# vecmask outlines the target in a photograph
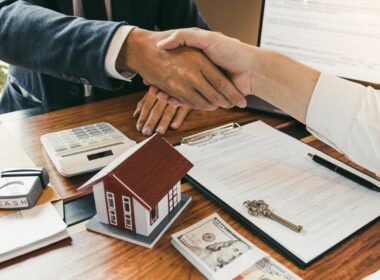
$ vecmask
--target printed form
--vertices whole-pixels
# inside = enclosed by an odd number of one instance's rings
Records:
[[[366,0],[316,0],[312,1],[304,0],[266,0],[264,12],[260,47],[268,48],[282,53],[305,64],[324,72],[343,77],[380,84],[380,1]]]
[[[364,175],[340,162],[333,159],[313,148],[259,121],[254,123],[242,126],[240,130],[232,134],[216,137],[206,142],[195,145],[182,145],[176,148],[195,164],[189,175],[203,186],[253,223],[303,261],[307,263],[370,222],[376,219],[380,214],[380,193],[365,188],[315,163],[307,154],[310,153],[318,155],[357,174]],[[263,200],[269,204],[269,209],[293,223],[304,227],[301,232],[297,233],[274,221],[264,217],[254,217],[248,214],[247,209],[242,205],[245,200]],[[364,176],[370,181],[380,186],[380,181]]]

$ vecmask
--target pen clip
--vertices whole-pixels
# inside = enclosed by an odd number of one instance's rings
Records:
[[[213,138],[214,136],[219,135],[224,135],[232,133],[237,131],[241,128],[239,124],[237,123],[230,123],[225,125],[218,127],[199,133],[186,137],[185,137],[181,140],[181,144],[194,145],[201,143],[206,142]]]

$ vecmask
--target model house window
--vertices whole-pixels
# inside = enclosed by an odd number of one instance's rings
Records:
[[[124,196],[122,196],[122,200],[124,216],[124,224],[126,229],[133,229],[132,219],[131,208],[131,201],[130,197]]]
[[[151,210],[150,215],[150,220],[151,226],[156,220],[157,222],[158,216],[158,206],[157,204],[155,208]]]
[[[115,225],[117,225],[116,212],[114,209],[109,209],[110,224]]]
[[[126,212],[130,213],[131,212],[130,207],[130,198],[126,196],[122,196],[123,206],[123,211]]]
[[[178,203],[178,195],[177,186],[176,186],[170,190],[168,194],[169,212],[169,213],[172,212],[177,205]]]
[[[177,187],[174,187],[173,190],[173,199],[174,207],[176,207],[178,203],[178,195],[177,191],[178,193]]]
[[[115,225],[117,225],[117,219],[115,205],[115,200],[114,193],[110,192],[106,192],[107,201],[108,207],[109,220],[110,224]]]
[[[109,208],[115,209],[115,202],[114,193],[110,192],[108,192],[106,193],[107,197],[108,207]]]

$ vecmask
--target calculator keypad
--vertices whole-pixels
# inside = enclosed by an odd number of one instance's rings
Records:
[[[99,123],[75,128],[52,133],[46,135],[47,144],[53,149],[55,153],[59,153],[67,151],[74,149],[84,148],[88,148],[95,145],[99,143],[121,140],[126,138],[123,134],[107,123]]]

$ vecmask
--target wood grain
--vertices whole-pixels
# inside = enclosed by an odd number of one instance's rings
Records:
[[[239,224],[189,184],[185,184],[181,190],[194,198],[190,205],[162,238],[155,248],[151,250],[98,234],[82,231],[73,234],[71,240],[67,240],[10,261],[0,264],[0,279],[152,279],[205,279],[170,243],[170,235],[191,225],[214,212],[219,214],[242,235],[287,267],[305,279],[359,279],[380,269],[380,223],[378,222],[354,236],[304,270],[297,267],[249,231]],[[135,130],[136,120],[131,117],[136,104],[143,94],[140,93],[76,107],[29,118],[15,119],[4,122],[35,163],[47,168],[58,191],[67,201],[81,196],[74,190],[91,175],[64,178],[57,173],[42,148],[39,137],[48,132],[101,121],[109,122],[133,139],[139,141],[145,138]],[[165,137],[172,143],[176,143],[183,137],[233,121],[243,123],[260,119],[272,126],[283,127],[294,125],[294,121],[284,118],[260,114],[254,112],[236,109],[231,111],[219,110],[212,112],[193,112],[180,130],[169,132]],[[304,141],[335,157],[343,159],[339,153],[311,137]]]
[[[27,153],[32,159],[36,165],[46,167],[50,175],[52,184],[56,187],[60,195],[66,200],[70,200],[86,194],[89,192],[79,193],[76,192],[76,188],[90,178],[93,174],[89,174],[70,178],[64,178],[57,172],[44,150],[40,141],[40,137],[44,134],[51,132],[74,127],[103,121],[110,123],[125,134],[130,138],[136,141],[141,141],[146,138],[136,130],[136,119],[133,118],[133,112],[137,103],[142,97],[144,93],[138,93],[110,99],[57,111],[28,118],[24,118],[18,119],[14,117],[13,120],[3,122],[13,135],[21,144]],[[244,110],[234,109],[229,111],[220,109],[212,112],[207,112],[195,111],[190,114],[187,120],[180,129],[176,131],[172,130],[165,134],[165,138],[171,143],[178,143],[182,137],[188,136],[199,132],[231,122],[246,122],[260,119],[271,125],[275,126],[284,122],[284,118],[255,113]]]
[[[131,244],[108,237],[85,231],[73,235],[71,241],[66,240],[57,244],[0,265],[0,279],[23,279],[19,276],[28,275],[28,279],[145,279],[203,279],[202,275],[170,244],[170,235],[187,227],[214,212],[219,214],[234,228],[246,238],[261,249],[267,252],[284,265],[305,279],[359,279],[379,269],[380,253],[380,245],[379,241],[380,223],[375,224],[363,232],[355,236],[308,268],[304,270],[298,268],[253,234],[239,224],[196,190],[188,185],[184,187],[185,193],[192,196],[193,200],[189,206],[169,230],[152,250]]]

